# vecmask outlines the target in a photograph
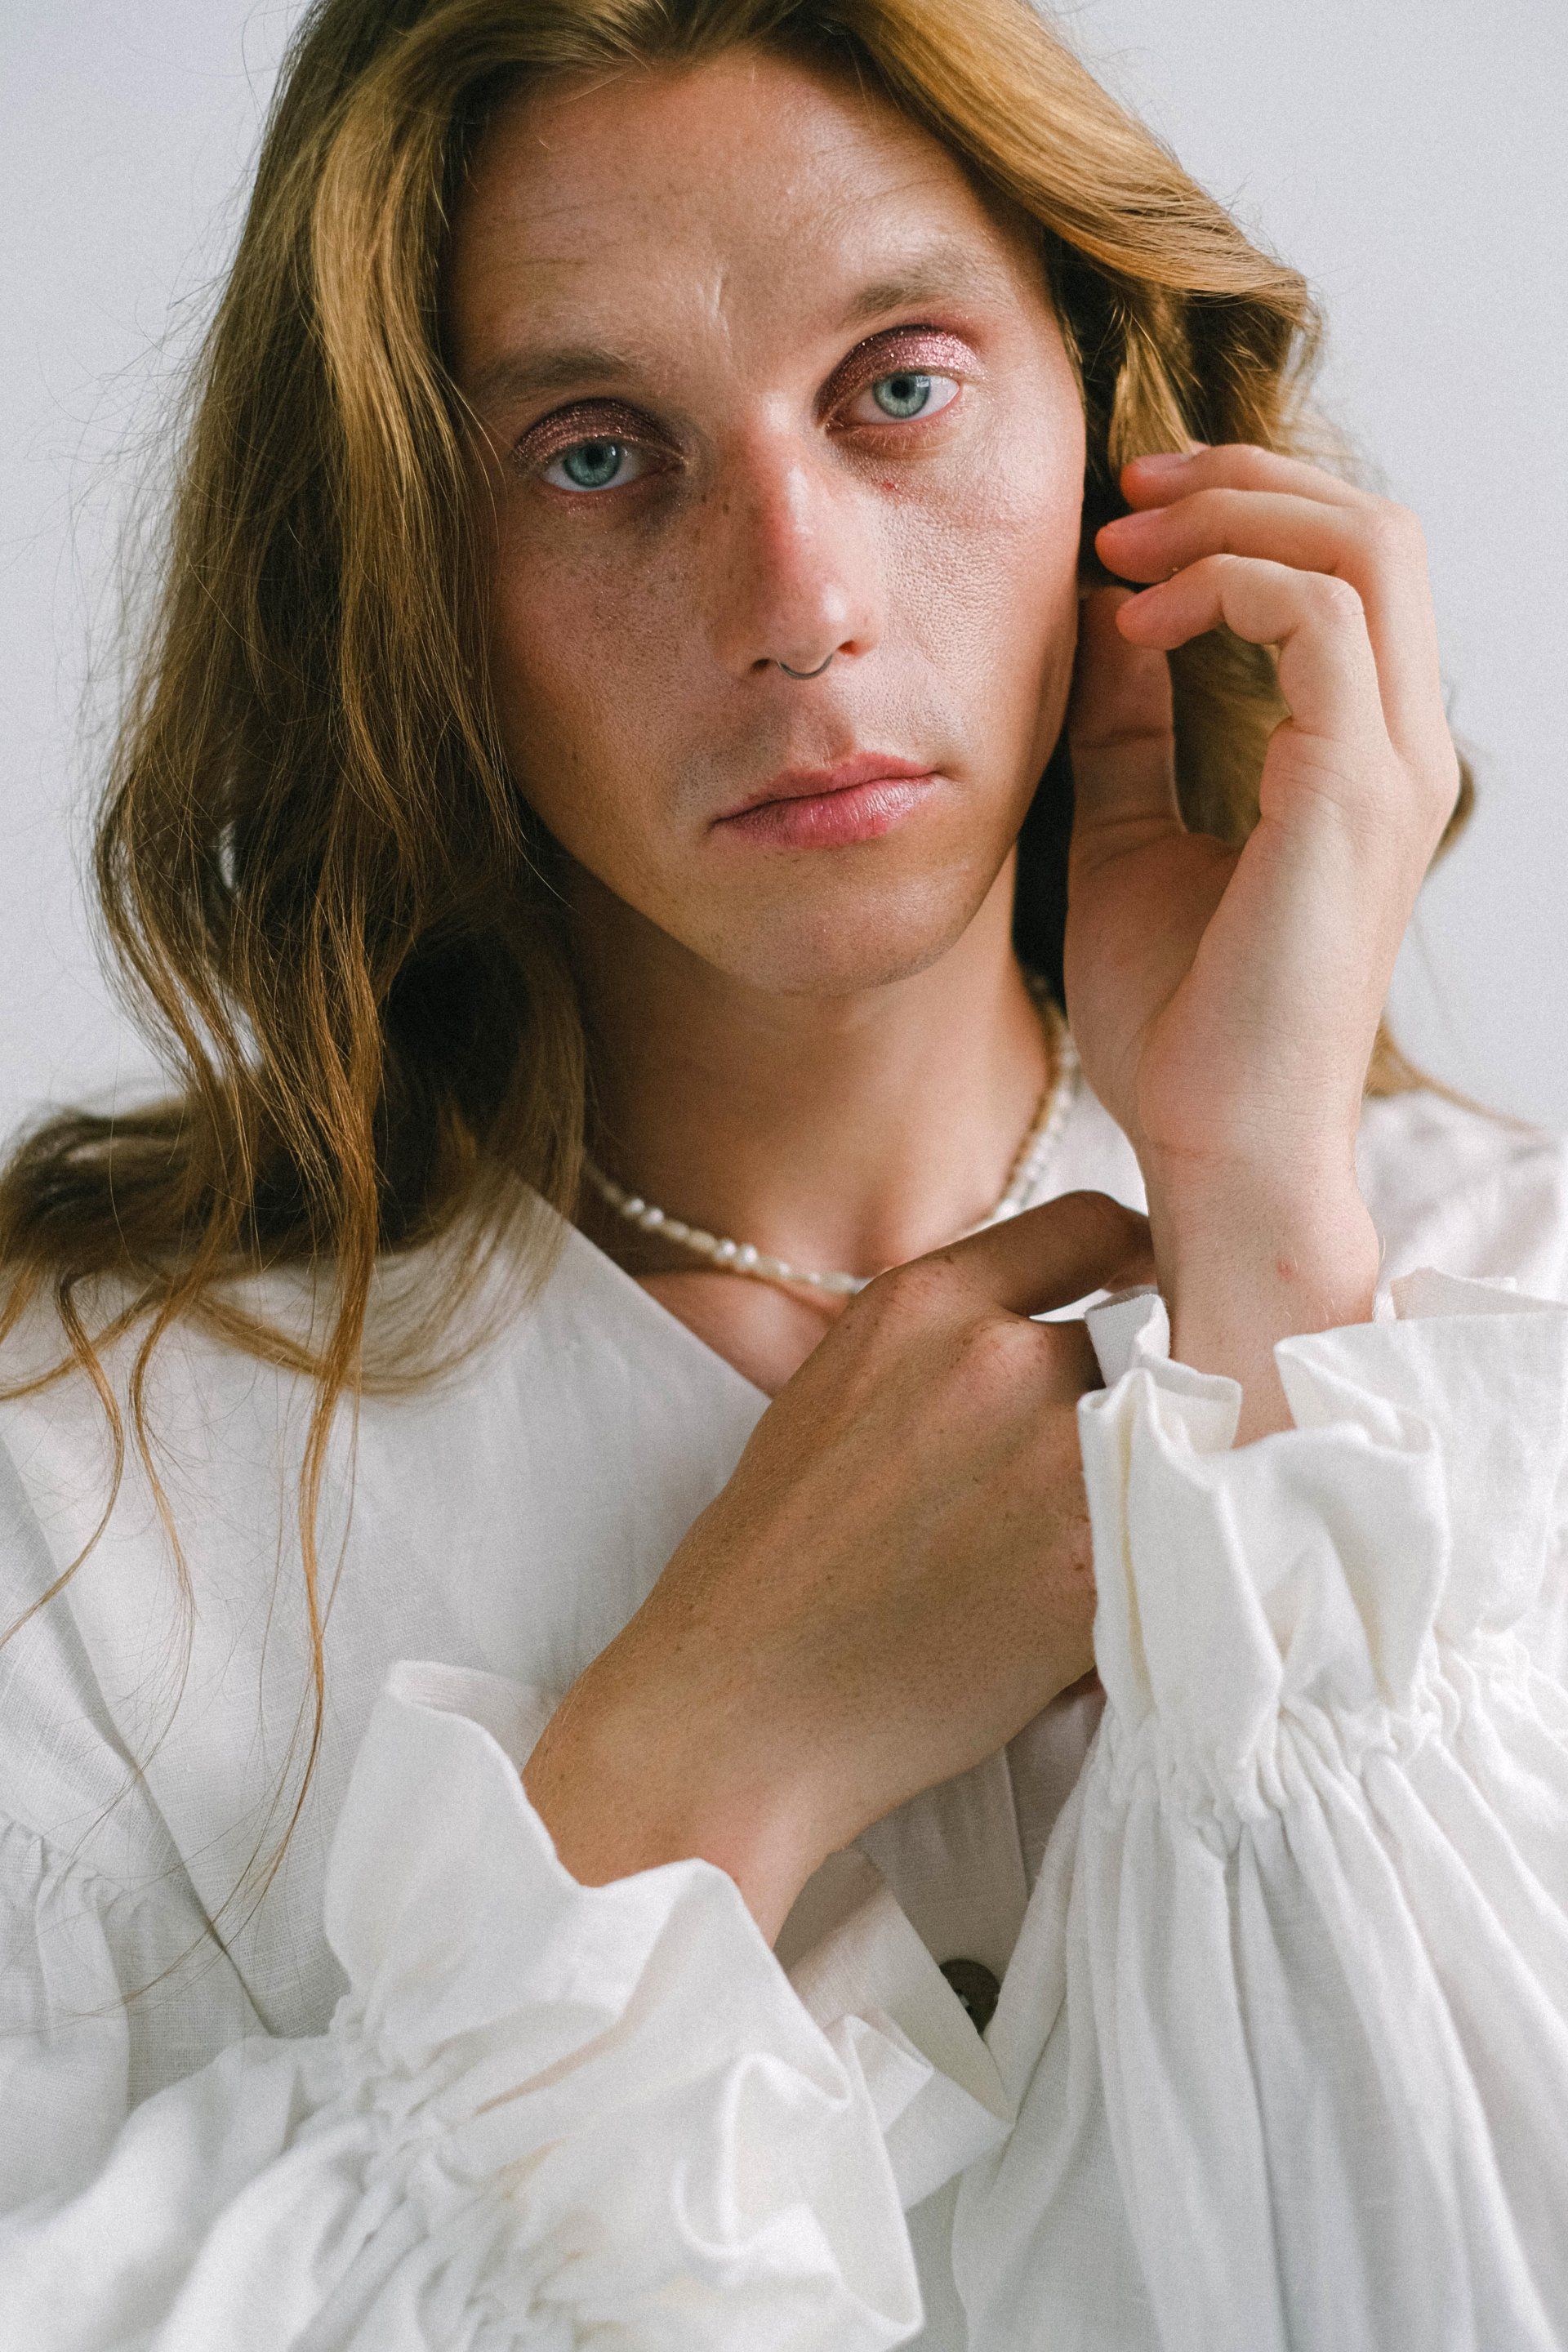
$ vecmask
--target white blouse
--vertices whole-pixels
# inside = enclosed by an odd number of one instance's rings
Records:
[[[315,1777],[279,1870],[234,1895],[287,1824],[309,1731],[307,1643],[294,1502],[309,1399],[303,1383],[188,1330],[155,1356],[148,1408],[190,1581],[190,1614],[134,1448],[103,1532],[77,1575],[0,1649],[0,2343],[21,2352],[481,2352],[611,2344],[634,2352],[845,2352],[917,2342],[929,2352],[1547,2351],[1568,2338],[1568,1151],[1424,1092],[1367,1106],[1361,1180],[1386,1247],[1378,1319],[1280,1347],[1294,1428],[1234,1450],[1238,1390],[1174,1361],[1153,1297],[1091,1315],[1107,1385],[1079,1409],[1097,1561],[1099,1694],[1068,1693],[987,1763],[911,1801],[822,1866],[770,1950],[727,1874],[692,1859],[586,1890],[560,1865],[518,1773],[557,1697],[639,1605],[688,1524],[727,1478],[767,1399],[572,1228],[550,1276],[455,1374],[341,1414],[324,1507],[325,1717]],[[93,1535],[110,1472],[101,1408],[78,1378],[0,1408],[0,1620],[29,1609]],[[1127,1143],[1084,1090],[1042,1187],[1142,1195]],[[984,2034],[939,1964],[958,1959],[1002,1980]],[[310,1314],[303,1272],[257,1286],[276,1315]],[[48,1353],[42,1320],[0,1362],[7,1380]]]

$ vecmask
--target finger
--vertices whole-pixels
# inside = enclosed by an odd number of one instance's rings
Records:
[[[1376,496],[1304,460],[1247,443],[1226,443],[1207,446],[1196,446],[1189,452],[1132,458],[1121,470],[1121,486],[1130,507],[1159,506],[1195,489],[1222,487],[1291,493],[1329,505],[1350,509],[1379,504]]]
[[[1108,567],[1132,580],[1157,582],[1208,554],[1224,553],[1263,557],[1348,580],[1361,597],[1378,672],[1385,721],[1391,738],[1408,760],[1421,763],[1448,740],[1442,699],[1438,642],[1422,536],[1415,516],[1388,501],[1369,500],[1354,507],[1338,506],[1297,494],[1222,487],[1205,489],[1112,521],[1097,535],[1096,549]]]
[[[1144,1270],[1152,1265],[1148,1220],[1101,1192],[1083,1191],[1068,1193],[913,1261],[898,1274],[927,1270],[939,1276],[943,1292],[957,1302],[985,1304],[1023,1317],[1069,1306],[1095,1290],[1150,1278]]]
[[[1116,612],[1133,592],[1113,588],[1090,592],[1080,607],[1079,636],[1066,724],[1078,816],[1099,824],[1154,819],[1180,827],[1171,680],[1168,664],[1161,652],[1131,643],[1116,626]]]
[[[1350,583],[1335,576],[1304,572],[1262,558],[1221,554],[1203,558],[1163,583],[1143,591],[1119,608],[1116,624],[1137,643],[1168,650],[1223,624],[1247,642],[1278,645],[1279,684],[1297,730],[1344,747],[1387,744],[1379,677],[1360,595]]]

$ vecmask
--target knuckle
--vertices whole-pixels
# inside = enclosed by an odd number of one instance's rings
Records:
[[[1431,815],[1438,826],[1446,826],[1453,814],[1463,786],[1463,771],[1458,751],[1450,736],[1440,739],[1427,769],[1424,771]]]
[[[1050,1205],[1057,1214],[1072,1217],[1091,1244],[1101,1244],[1108,1257],[1131,1254],[1142,1244],[1148,1230],[1146,1218],[1106,1192],[1091,1189],[1080,1189],[1059,1196]]]
[[[1248,497],[1258,489],[1272,489],[1278,479],[1279,451],[1266,448],[1262,442],[1235,442],[1229,452],[1229,465],[1225,470],[1240,497]]]
[[[923,1320],[942,1302],[951,1286],[947,1268],[939,1258],[922,1257],[897,1265],[878,1276],[852,1298],[846,1313],[862,1324]]]
[[[989,1399],[1000,1389],[1011,1389],[1026,1367],[1032,1367],[1038,1361],[1039,1345],[1038,1328],[1023,1318],[987,1315],[967,1325],[959,1341],[957,1370],[971,1401]]]
[[[1368,510],[1364,527],[1374,552],[1403,561],[1414,554],[1426,555],[1426,535],[1418,518],[1411,509],[1394,499],[1379,498]]]
[[[1352,582],[1337,574],[1321,573],[1310,575],[1310,595],[1326,621],[1341,627],[1364,623],[1364,607],[1360,593]]]
[[[1273,454],[1258,443],[1243,441],[1228,445],[1227,455],[1230,461],[1227,470],[1244,484],[1256,483],[1268,469]]]

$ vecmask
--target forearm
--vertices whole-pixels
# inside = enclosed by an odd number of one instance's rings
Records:
[[[1377,1232],[1348,1170],[1321,1176],[1266,1181],[1241,1171],[1205,1177],[1156,1175],[1149,1187],[1151,1224],[1159,1282],[1171,1318],[1173,1356],[1200,1370],[1226,1374],[1244,1390],[1237,1444],[1292,1425],[1272,1353],[1278,1339],[1371,1319],[1379,1261]]]

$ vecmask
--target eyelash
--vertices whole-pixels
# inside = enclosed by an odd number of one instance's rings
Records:
[[[642,424],[636,412],[617,402],[603,400],[560,412],[533,427],[519,446],[516,458],[527,472],[543,481],[544,467],[576,448],[601,441],[620,447],[646,448],[647,443],[634,437]],[[955,336],[942,329],[919,327],[892,331],[874,355],[883,362],[839,397],[854,397],[895,376],[906,374],[954,382],[958,389],[975,368],[966,346]],[[628,483],[613,482],[598,489],[549,483],[544,486],[571,500],[593,502],[648,478],[640,473]],[[958,395],[956,391],[940,408],[906,420],[888,417],[881,421],[888,430],[901,431],[948,413]],[[603,430],[583,433],[579,419],[587,411],[605,419]],[[851,353],[837,373],[842,374],[852,368],[858,354]],[[902,357],[905,348],[919,345],[919,356]],[[879,429],[873,420],[861,420],[862,429]],[[943,367],[937,358],[952,357],[956,363]],[[616,430],[620,419],[626,419],[629,429]]]

